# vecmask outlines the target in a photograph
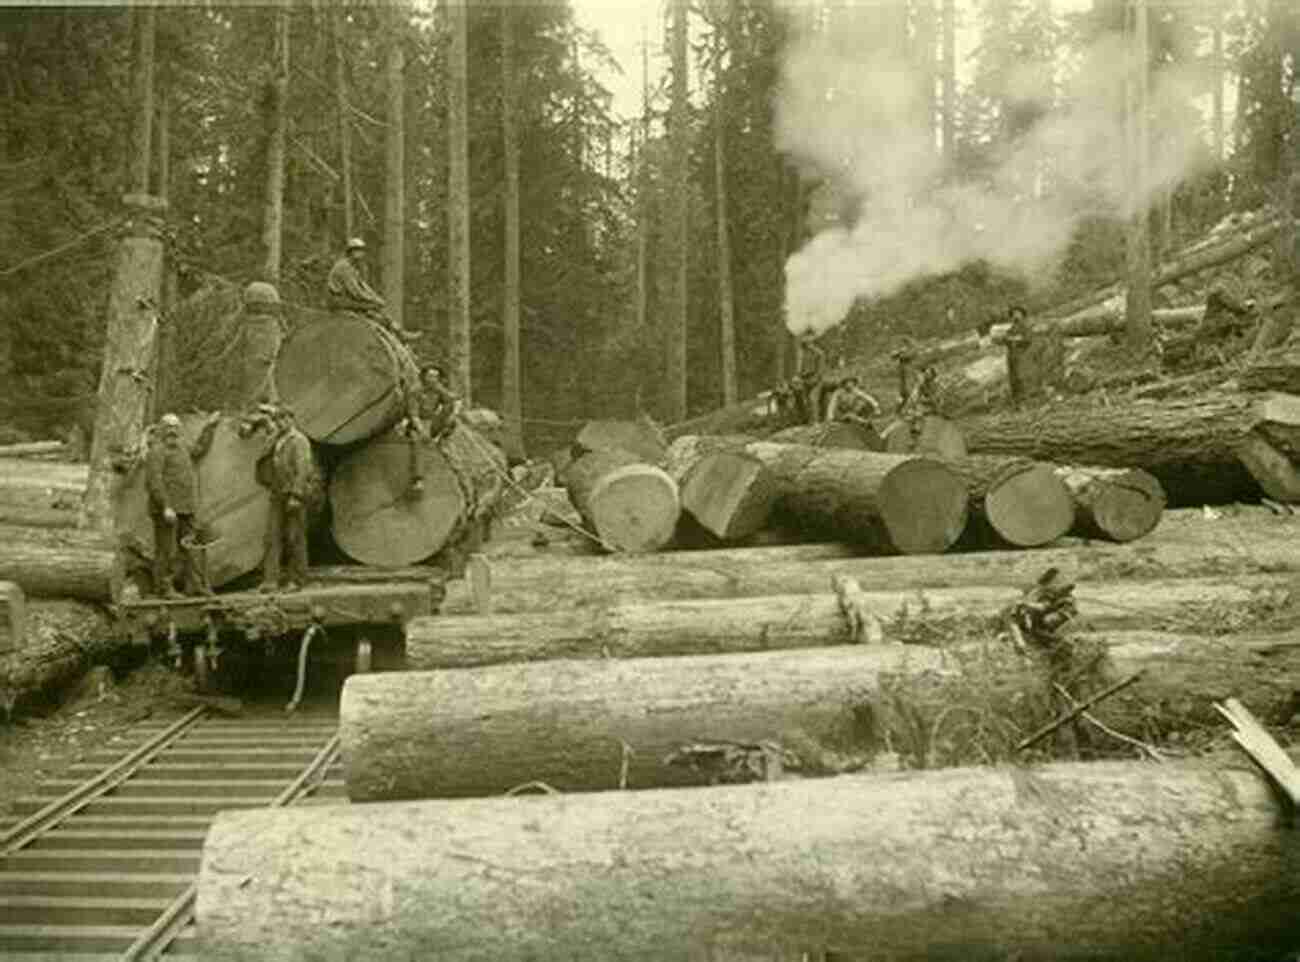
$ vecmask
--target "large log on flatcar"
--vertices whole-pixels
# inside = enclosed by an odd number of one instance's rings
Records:
[[[299,427],[315,442],[336,445],[347,444],[374,437],[406,415],[409,394],[418,388],[418,368],[412,353],[392,332],[360,315],[345,312],[323,313],[312,312],[285,338],[275,362],[274,381],[280,400],[293,411]]]

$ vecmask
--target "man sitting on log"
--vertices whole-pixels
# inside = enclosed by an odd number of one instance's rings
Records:
[[[204,567],[198,559],[197,531],[194,521],[199,499],[196,473],[193,461],[202,455],[210,444],[215,421],[205,428],[193,450],[187,448],[181,436],[181,421],[174,413],[164,415],[147,440],[146,459],[146,483],[154,535],[154,561],[153,580],[156,593],[163,598],[177,597],[174,578],[178,551],[183,565],[183,583],[186,594],[212,594]]]
[[[386,300],[363,279],[361,268],[365,258],[366,246],[364,240],[355,236],[347,241],[345,251],[335,262],[330,271],[327,283],[330,305],[333,309],[361,314],[383,325],[404,339],[412,340],[420,336],[422,332],[410,332],[395,324],[386,312]]]
[[[879,415],[881,410],[879,402],[862,388],[858,377],[851,376],[841,381],[831,394],[825,419],[830,422],[838,421],[863,426],[872,426],[871,419]]]
[[[307,559],[306,529],[309,506],[319,495],[320,482],[308,438],[295,426],[292,412],[286,408],[263,405],[258,410],[259,414],[270,419],[274,433],[264,454],[259,458],[256,468],[257,481],[271,490],[272,500],[263,567],[262,593],[270,593],[279,590],[282,557],[287,568],[288,579],[285,591],[299,591],[306,581]]]

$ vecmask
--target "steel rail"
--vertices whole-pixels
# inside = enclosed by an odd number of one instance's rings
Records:
[[[194,916],[198,885],[197,880],[171,902],[155,922],[126,949],[120,958],[120,962],[148,962],[161,956]],[[283,807],[314,791],[340,752],[340,736],[336,733],[287,787],[267,807]]]
[[[10,855],[60,824],[91,802],[116,788],[176,741],[204,716],[207,709],[201,706],[194,709],[110,767],[93,776],[11,828],[0,834],[0,858]]]

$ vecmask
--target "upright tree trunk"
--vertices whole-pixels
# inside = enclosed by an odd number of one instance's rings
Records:
[[[729,48],[734,56],[734,28],[736,5],[728,2],[724,21],[719,23],[717,28],[721,35],[717,52],[714,106],[715,140],[715,175],[718,270],[718,286],[722,364],[723,405],[731,405],[737,402],[737,387],[734,306],[728,212],[726,133],[728,84],[723,63],[724,47]]]
[[[927,135],[927,142],[932,152],[937,150],[935,135],[936,101],[936,84],[938,69],[936,42],[936,0],[919,0],[916,6],[916,33],[913,59],[918,73],[918,81],[921,85],[918,120]]]
[[[502,4],[500,15],[502,70],[502,129],[505,175],[505,236],[503,312],[502,320],[504,355],[502,369],[502,406],[510,445],[516,454],[522,454],[523,443],[520,359],[520,188],[516,74],[515,65],[514,17],[512,4]]]
[[[448,358],[453,386],[468,403],[471,392],[470,268],[470,214],[468,145],[468,0],[449,0],[447,8],[451,37],[448,84],[449,187],[448,193],[449,249],[448,302],[449,308]]]
[[[639,337],[646,337],[648,333],[648,290],[649,208],[648,151],[650,123],[649,85],[648,74],[648,44],[643,23],[642,36],[642,79],[643,107],[640,125],[640,149],[637,158],[637,288],[636,316],[637,330]]]
[[[152,133],[154,114],[154,59],[156,24],[156,15],[154,6],[146,6],[136,9],[137,49],[137,61],[135,67],[135,81],[136,116],[133,159],[131,175],[132,190],[138,194],[148,194],[150,185],[150,171],[152,156]]]
[[[1216,162],[1221,164],[1225,158],[1225,134],[1224,87],[1226,75],[1224,53],[1223,14],[1216,0],[1210,0],[1212,23],[1212,111],[1213,145]]]
[[[687,22],[688,10],[686,0],[672,0],[671,54],[672,59],[671,148],[672,219],[673,253],[671,315],[667,327],[668,396],[667,419],[672,422],[685,420],[687,412],[688,257],[689,231],[688,133],[687,52]]]
[[[943,0],[942,25],[942,148],[945,167],[950,171],[955,162],[955,140],[957,105],[956,68],[956,0]]]
[[[161,238],[162,202],[147,195],[130,195],[127,200],[130,222],[121,241],[107,312],[107,325],[88,480],[79,523],[109,538],[115,535],[113,499],[122,471],[134,461],[145,425],[154,375],[164,247]]]
[[[1149,143],[1148,92],[1149,57],[1147,0],[1130,0],[1133,30],[1126,117],[1130,163],[1130,215],[1126,247],[1128,281],[1126,293],[1126,332],[1129,343],[1136,351],[1146,351],[1152,340],[1151,311],[1151,265],[1150,228],[1147,194],[1149,179]]]
[[[162,412],[159,405],[172,396],[171,374],[175,366],[176,335],[173,315],[177,300],[177,267],[174,257],[174,248],[169,246],[165,249],[161,298],[162,316],[159,333],[155,386],[151,396],[148,416],[151,421]],[[156,195],[166,204],[170,199],[171,101],[165,88],[158,95],[157,148],[157,172]]]
[[[404,171],[405,161],[404,128],[404,64],[403,33],[406,9],[402,3],[393,2],[388,11],[385,75],[386,79],[385,197],[382,285],[388,315],[397,327],[403,325],[405,209]]]
[[[355,227],[351,156],[351,128],[346,83],[345,46],[343,40],[344,12],[337,8],[332,11],[332,32],[335,76],[335,90],[339,139],[341,186],[345,237],[353,237]]]
[[[264,274],[269,281],[278,285],[280,281],[282,260],[283,206],[286,153],[290,21],[289,7],[282,5],[275,9],[275,68],[269,84],[268,112],[267,187],[263,226]]]

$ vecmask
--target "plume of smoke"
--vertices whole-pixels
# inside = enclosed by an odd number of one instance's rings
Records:
[[[977,181],[957,182],[943,169],[922,95],[921,75],[880,42],[882,8],[903,0],[886,0],[864,7],[840,6],[831,30],[807,30],[806,18],[795,17],[795,40],[785,60],[777,107],[777,146],[828,180],[856,205],[856,221],[821,230],[786,262],[786,324],[794,335],[817,335],[842,321],[858,297],[886,296],[914,278],[946,272],[978,259],[1037,283],[1051,277],[1083,216],[1102,214],[1124,216],[1149,204],[1155,193],[1184,179],[1206,155],[1196,126],[1170,120],[1184,116],[1196,82],[1192,73],[1166,68],[1151,79],[1152,136],[1148,182],[1134,185],[1124,151],[1124,79],[1135,59],[1124,37],[1104,35],[1086,51],[1058,100],[1053,94],[1053,64],[1025,63],[1007,73],[1003,97],[1037,118],[993,159]]]

